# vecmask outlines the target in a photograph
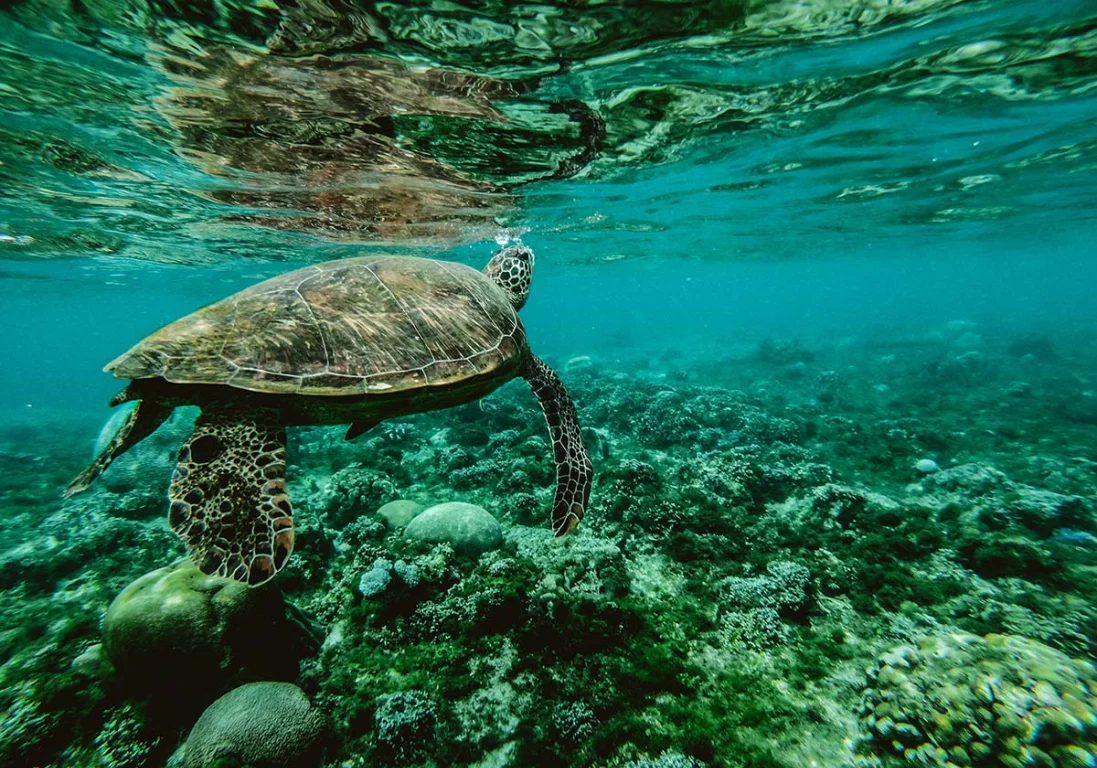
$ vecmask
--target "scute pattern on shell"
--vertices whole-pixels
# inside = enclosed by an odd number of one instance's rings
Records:
[[[483,274],[462,264],[410,257],[370,256],[323,263],[273,278],[206,307],[159,330],[107,366],[117,377],[134,379],[160,377],[175,383],[220,384],[263,393],[341,396],[391,392],[423,386],[440,386],[480,376],[504,375],[516,369],[525,347],[524,331],[504,291]]]

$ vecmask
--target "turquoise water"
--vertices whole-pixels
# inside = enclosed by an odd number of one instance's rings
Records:
[[[322,0],[186,3],[27,0],[0,9],[0,504],[8,524],[0,555],[0,763],[6,766],[665,766],[1082,766],[1097,763],[1097,558],[1097,267],[1097,7],[1078,1],[847,0],[614,3],[363,3]],[[476,402],[415,415],[396,413],[351,443],[340,426],[290,427],[285,465],[297,539],[292,557],[273,580],[255,589],[199,573],[169,523],[167,493],[196,409],[184,407],[81,494],[61,493],[119,428],[106,404],[124,385],[101,368],[161,326],[266,278],[333,259],[382,254],[446,259],[481,269],[503,244],[520,240],[537,254],[532,290],[521,315],[532,350],[557,371],[574,402],[594,474],[590,505],[574,534],[552,539],[553,453],[536,398],[517,380]],[[488,543],[471,545],[452,530],[425,539],[383,504],[476,504]]]

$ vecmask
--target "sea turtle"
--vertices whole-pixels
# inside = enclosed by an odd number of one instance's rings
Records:
[[[119,378],[132,380],[110,403],[138,402],[127,421],[92,463],[64,491],[68,497],[85,489],[114,459],[153,432],[178,405],[196,405],[202,408],[191,435],[182,448],[170,485],[169,525],[182,537],[200,570],[257,585],[269,580],[286,563],[294,544],[292,513],[286,485],[286,426],[349,423],[348,441],[391,417],[448,407],[481,398],[517,375],[526,379],[541,402],[551,435],[557,478],[551,521],[556,536],[568,534],[581,520],[589,502],[592,468],[573,404],[557,375],[530,351],[518,311],[527,299],[534,262],[533,252],[521,244],[499,249],[482,272],[461,264],[424,258],[373,255],[326,262],[274,277],[199,310],[151,334],[104,368]]]

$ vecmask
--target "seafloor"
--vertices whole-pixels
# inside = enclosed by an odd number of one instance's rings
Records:
[[[908,340],[769,341],[744,353],[621,355],[553,360],[577,401],[597,468],[592,507],[577,534],[554,542],[546,525],[553,473],[542,417],[530,392],[516,381],[480,403],[387,423],[349,444],[336,429],[301,429],[290,434],[290,484],[300,533],[293,561],[275,581],[251,592],[199,576],[185,565],[154,575],[126,595],[117,617],[104,622],[107,606],[130,582],[183,556],[182,544],[166,526],[165,491],[187,420],[179,417],[114,467],[86,494],[64,502],[59,492],[90,456],[87,429],[44,417],[4,426],[0,436],[0,499],[5,533],[0,565],[0,764],[6,766],[214,766],[217,750],[202,752],[196,720],[216,698],[249,681],[293,681],[312,699],[311,711],[290,688],[267,687],[260,709],[277,736],[254,735],[255,766],[845,766],[1082,766],[1097,762],[1097,673],[1090,663],[1096,635],[1097,358],[1089,341],[984,333],[969,324],[953,324]],[[481,555],[410,541],[375,511],[394,499],[480,504],[502,523],[503,543]],[[231,729],[231,706],[221,703],[219,727]]]

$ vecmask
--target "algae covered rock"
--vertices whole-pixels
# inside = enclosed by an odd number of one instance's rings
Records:
[[[865,756],[875,756],[884,768],[913,765],[1046,766],[1080,766],[1097,764],[1097,669],[1091,663],[1072,658],[1044,644],[1019,636],[990,634],[985,637],[963,633],[927,637],[915,645],[901,645],[884,654],[870,673],[860,712],[866,730],[858,749]]]
[[[224,683],[226,676],[242,676],[252,672],[266,676],[293,676],[304,645],[298,628],[287,620],[286,605],[277,589],[251,589],[241,583],[203,573],[186,561],[145,574],[125,588],[110,605],[102,622],[103,646],[107,657],[127,687],[142,692],[184,691],[200,697],[200,691],[212,691]]]
[[[101,643],[97,643],[88,647],[71,662],[70,669],[76,674],[90,678],[99,678],[107,676],[111,669]]]
[[[1082,497],[1066,495],[1014,483],[1011,493],[1007,494],[1002,505],[1001,513],[1007,520],[1014,521],[1041,536],[1050,536],[1059,528],[1094,530],[1097,526],[1090,503]]]
[[[323,736],[326,730],[326,721],[296,685],[280,682],[255,682],[238,687],[213,702],[201,715],[183,746],[181,765],[185,768],[308,768],[319,764]]]
[[[477,555],[500,546],[502,539],[501,527],[495,518],[480,506],[460,502],[449,502],[430,507],[416,516],[406,527],[404,535],[410,539],[433,543],[449,543],[457,551],[472,555]]]

